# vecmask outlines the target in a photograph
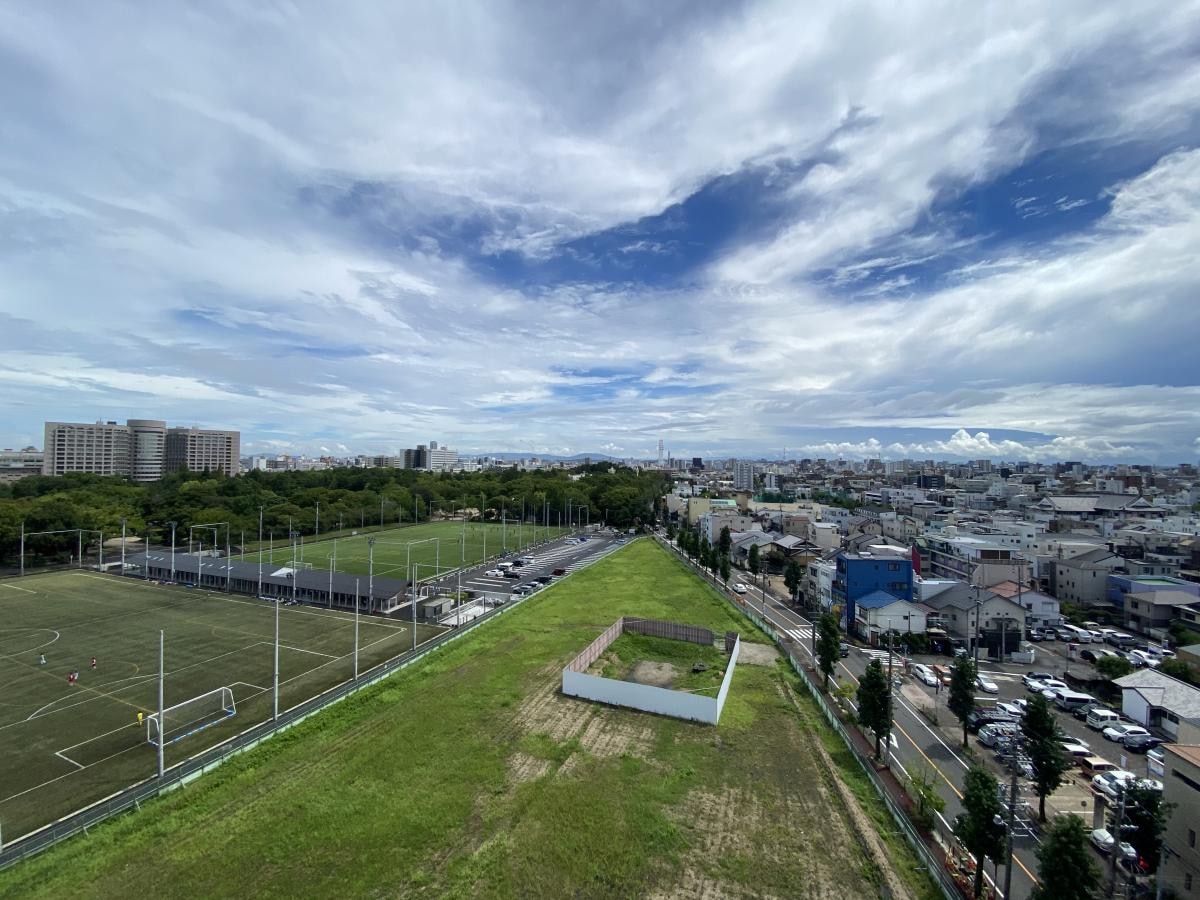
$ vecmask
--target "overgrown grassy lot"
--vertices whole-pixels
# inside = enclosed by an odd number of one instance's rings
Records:
[[[719,690],[730,656],[714,646],[703,646],[693,643],[627,632],[619,636],[592,665],[592,674],[599,674],[606,678],[642,681],[647,679],[636,677],[634,670],[639,663],[667,664],[674,670],[668,683],[660,685],[676,690],[714,694]],[[696,663],[702,663],[705,667],[700,671],[693,671]]]
[[[621,614],[683,621],[760,639],[740,615],[651,541],[642,540],[553,586],[451,648],[316,717],[189,786],[0,875],[0,896],[101,897],[164,893],[172,897],[689,897],[700,896],[873,897],[886,873],[899,878],[913,896],[932,896],[912,857],[886,837],[887,857],[871,856],[862,845],[838,778],[854,779],[852,764],[830,763],[819,748],[823,727],[810,704],[794,702],[795,678],[783,665],[738,665],[720,726],[712,727],[591,704],[560,695],[561,667]]]

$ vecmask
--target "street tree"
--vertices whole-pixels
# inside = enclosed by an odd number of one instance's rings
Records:
[[[985,859],[1000,860],[1005,848],[1004,807],[1000,799],[998,782],[990,772],[977,763],[966,773],[962,801],[964,812],[956,817],[953,830],[955,835],[967,850],[975,856],[976,865],[973,896],[979,897],[982,891]]]
[[[750,548],[748,555],[748,567],[750,572],[757,577],[761,570],[761,560],[758,545],[754,544]]]
[[[720,558],[720,576],[724,584],[727,586],[731,572],[730,561],[728,555],[722,555]]]
[[[1095,900],[1100,896],[1102,883],[1100,871],[1094,862],[1094,854],[1089,846],[1087,829],[1082,819],[1074,814],[1057,815],[1046,830],[1037,851],[1039,862],[1039,883],[1030,895],[1031,900]]]
[[[973,658],[964,654],[956,658],[952,667],[948,701],[949,709],[962,723],[962,744],[965,749],[968,745],[967,718],[975,707],[975,696],[977,671]]]
[[[1025,738],[1027,751],[1035,773],[1033,781],[1039,800],[1039,821],[1046,822],[1045,805],[1046,797],[1058,789],[1070,768],[1070,762],[1060,742],[1061,734],[1056,717],[1045,697],[1036,693],[1028,704],[1021,720],[1021,730]]]
[[[818,627],[817,656],[819,668],[824,677],[824,688],[828,690],[829,679],[833,673],[839,654],[840,637],[836,618],[830,613],[824,613],[818,621]]]
[[[872,659],[860,681],[857,691],[857,717],[860,724],[874,733],[875,739],[875,758],[880,760],[882,743],[887,739],[891,729],[892,715],[890,685],[881,663],[878,659]]]
[[[722,556],[728,556],[731,550],[732,542],[731,530],[729,526],[724,526],[721,530],[719,537],[718,544],[719,551]]]
[[[801,585],[803,576],[803,570],[796,560],[790,560],[786,568],[784,575],[784,581],[794,603],[797,600],[799,589]]]
[[[1133,666],[1126,658],[1118,656],[1104,656],[1095,662],[1094,666],[1099,674],[1110,680],[1118,679],[1133,672]]]

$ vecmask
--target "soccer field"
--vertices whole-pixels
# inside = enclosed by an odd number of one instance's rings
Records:
[[[308,541],[297,547],[298,559],[318,570],[328,570],[336,551],[336,571],[354,574],[368,574],[369,540],[375,538],[374,575],[406,580],[406,563],[420,564],[416,576],[421,579],[435,577],[435,567],[444,572],[464,564],[470,566],[485,559],[538,544],[568,532],[566,528],[511,524],[505,525],[455,522],[437,522],[317,541]],[[292,548],[289,544],[262,550],[262,562],[284,563],[291,560]],[[240,558],[255,563],[259,557],[258,551],[249,551]]]
[[[156,772],[156,749],[147,742],[146,726],[137,724],[137,712],[156,712],[159,630],[165,631],[165,703],[168,707],[221,687],[232,688],[237,714],[164,748],[168,767],[272,715],[274,605],[263,601],[80,571],[40,575],[0,583],[0,826],[7,842]],[[280,711],[353,676],[354,614],[299,606],[280,609]],[[359,672],[412,648],[412,624],[364,616],[359,625]],[[417,639],[420,644],[444,629],[418,624]],[[78,684],[68,685],[67,674],[74,669],[80,672]]]

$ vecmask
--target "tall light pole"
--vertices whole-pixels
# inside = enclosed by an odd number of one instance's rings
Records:
[[[24,562],[25,556],[24,550],[25,546],[25,524],[23,519],[20,524],[20,574],[23,578],[25,572]]]
[[[372,537],[368,539],[369,555],[369,577],[368,596],[367,600],[369,609],[373,607],[373,551],[376,539]]]
[[[157,759],[158,775],[160,779],[164,776],[164,736],[165,732],[164,711],[164,681],[165,677],[164,662],[164,631],[160,630],[158,701],[159,712],[158,725]]]
[[[176,528],[177,524],[174,520],[170,522],[171,530],[171,580],[173,584],[176,580],[175,561],[176,535]]]
[[[319,536],[319,501],[315,501],[315,514],[314,537]]]
[[[125,567],[126,561],[126,518],[122,517],[120,521],[122,529],[121,538],[121,574],[124,578],[126,571]]]
[[[263,534],[263,514],[264,506],[260,504],[259,509],[258,540],[258,570],[257,577],[258,581],[257,592],[257,596],[262,596],[262,557],[261,546]]]
[[[353,674],[355,681],[358,676],[358,660],[359,638],[359,609],[360,605],[359,584],[359,579],[355,578],[355,604],[354,635]]]

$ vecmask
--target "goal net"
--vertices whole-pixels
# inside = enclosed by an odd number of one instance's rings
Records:
[[[147,717],[147,741],[156,747],[159,743],[169,744],[187,737],[220,722],[236,713],[236,709],[232,690],[228,687],[222,687],[164,709],[161,727],[158,712]]]

